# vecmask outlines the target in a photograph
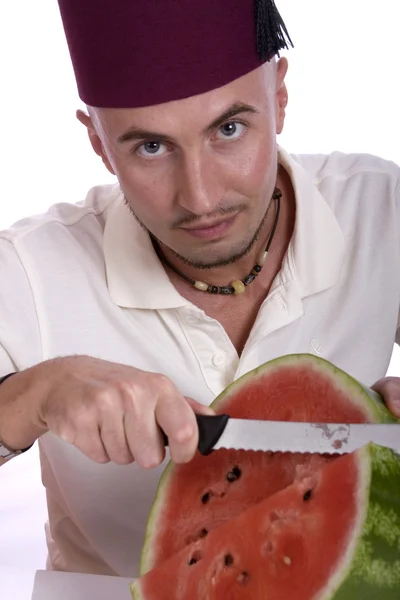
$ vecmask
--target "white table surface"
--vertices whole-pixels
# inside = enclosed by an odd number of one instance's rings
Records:
[[[103,576],[99,576],[69,573],[53,572],[29,569],[20,569],[16,567],[0,566],[0,594],[1,600],[93,600],[132,600],[129,585],[134,579]]]

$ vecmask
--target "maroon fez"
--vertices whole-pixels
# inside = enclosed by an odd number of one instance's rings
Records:
[[[288,47],[285,37],[293,45],[273,0],[58,0],[81,100],[89,106],[119,108],[149,106],[196,95],[221,87],[255,69]]]

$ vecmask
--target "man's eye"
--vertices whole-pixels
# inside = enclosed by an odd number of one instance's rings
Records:
[[[236,139],[240,137],[243,133],[245,129],[245,125],[241,123],[237,122],[228,122],[221,126],[217,135],[219,139]]]
[[[156,141],[151,141],[145,143],[138,147],[137,152],[139,155],[145,158],[153,157],[157,157],[163,155],[166,150],[166,145]]]

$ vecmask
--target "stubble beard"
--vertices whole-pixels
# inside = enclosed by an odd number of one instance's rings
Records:
[[[190,259],[180,254],[168,246],[171,253],[180,261],[185,265],[196,269],[203,270],[226,267],[238,262],[250,253],[258,241],[267,219],[273,202],[271,198],[263,217],[259,225],[250,240],[241,245],[242,247],[232,251],[232,254],[226,258],[220,258],[210,261]],[[159,247],[163,245],[163,242],[149,230],[139,218],[133,209],[126,197],[125,198],[125,203],[131,214],[142,228],[148,233],[154,244],[157,244]]]

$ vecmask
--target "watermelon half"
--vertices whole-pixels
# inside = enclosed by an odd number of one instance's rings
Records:
[[[206,457],[197,454],[190,463],[183,465],[169,464],[162,476],[148,522],[140,569],[141,576],[198,540],[202,545],[212,530],[235,518],[246,510],[293,484],[313,475],[322,465],[337,460],[331,456],[220,450]],[[272,361],[243,376],[225,390],[216,400],[213,405],[217,413],[225,412],[234,417],[283,421],[360,423],[367,422],[391,422],[395,420],[386,408],[380,396],[325,360],[311,355],[290,355]],[[339,482],[335,481],[332,489],[340,489]],[[335,505],[334,493],[329,510]],[[322,530],[318,530],[323,544]]]
[[[131,593],[135,600],[363,600],[400,600],[400,461],[392,451],[372,444],[351,454],[335,459],[311,475],[302,477],[285,489],[266,499],[212,531],[205,537],[193,543],[132,584]]]

